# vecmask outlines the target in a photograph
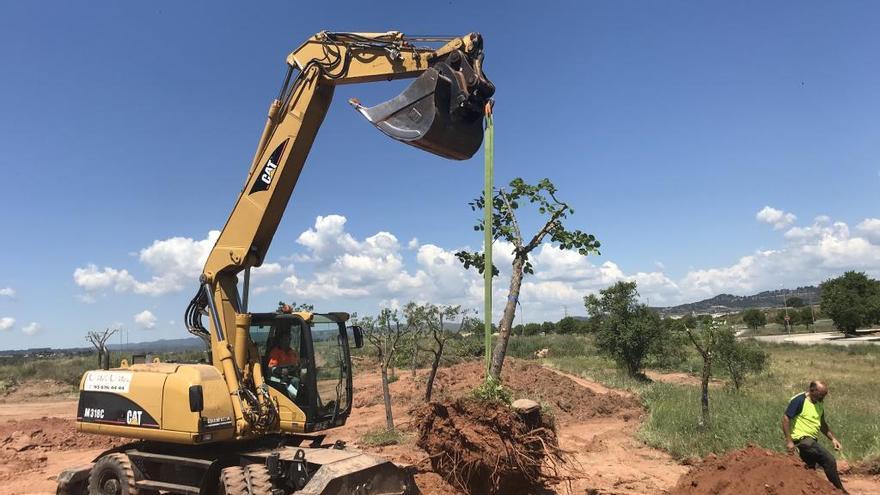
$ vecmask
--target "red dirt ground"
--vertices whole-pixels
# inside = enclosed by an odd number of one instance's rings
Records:
[[[664,452],[649,447],[634,438],[643,412],[637,400],[626,393],[610,390],[594,382],[541,367],[531,362],[509,361],[505,366],[504,378],[519,396],[543,401],[556,415],[559,446],[570,453],[581,472],[577,479],[557,487],[558,493],[616,495],[623,494],[637,495],[674,493],[675,484],[689,470]],[[99,436],[80,440],[72,425],[77,402],[62,395],[51,401],[0,402],[0,492],[11,495],[54,494],[55,478],[63,469],[89,462],[107,447]],[[416,482],[425,495],[460,494],[431,469],[430,462],[424,451],[415,445],[416,433],[409,411],[422,403],[426,373],[421,369],[414,380],[408,371],[398,371],[399,380],[391,384],[394,401],[395,424],[408,438],[403,444],[383,447],[359,446],[363,434],[385,424],[378,372],[366,372],[355,377],[355,406],[347,425],[329,432],[328,441],[345,440],[351,445],[416,468]],[[457,393],[464,393],[480,379],[483,365],[476,363],[461,365],[442,371],[435,398],[450,398]],[[846,475],[843,482],[853,495],[880,494],[880,478],[864,475]],[[39,444],[20,452],[13,448],[18,442]]]
[[[784,495],[836,495],[841,493],[825,478],[824,473],[807,469],[798,457],[769,451],[758,447],[751,446],[744,449],[732,452],[720,457],[711,456],[682,478],[673,490],[676,495],[730,495],[753,494]]]

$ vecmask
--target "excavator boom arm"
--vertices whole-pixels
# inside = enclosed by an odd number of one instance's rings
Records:
[[[271,406],[270,401],[255,399],[263,380],[248,334],[250,319],[239,293],[237,275],[245,270],[245,302],[250,268],[262,264],[293,191],[313,142],[331,102],[336,85],[419,77],[410,89],[390,102],[369,109],[352,102],[364,116],[391,137],[445,157],[462,159],[474,154],[481,141],[482,109],[495,89],[482,73],[482,39],[476,32],[459,38],[450,38],[438,49],[414,46],[418,39],[408,39],[399,32],[377,33],[340,33],[320,32],[287,56],[289,71],[279,97],[271,102],[267,120],[245,184],[223,229],[204,266],[200,289],[187,311],[187,324],[190,330],[210,343],[214,365],[223,373],[233,399],[237,430],[240,435],[255,427],[253,410]],[[200,324],[203,311],[210,316],[210,332]]]

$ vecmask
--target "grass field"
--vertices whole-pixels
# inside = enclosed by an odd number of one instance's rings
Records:
[[[772,344],[761,344],[770,354],[770,365],[767,371],[751,379],[739,393],[726,386],[710,390],[711,428],[702,428],[698,425],[700,391],[698,386],[636,381],[618,372],[611,362],[592,353],[582,356],[557,357],[547,360],[551,365],[613,387],[626,389],[641,395],[650,413],[639,434],[646,443],[665,450],[680,458],[723,452],[752,444],[775,450],[785,450],[779,421],[790,397],[804,390],[811,379],[822,379],[829,384],[830,392],[826,402],[826,417],[845,448],[839,457],[853,461],[871,459],[880,456],[880,427],[878,421],[880,398],[877,394],[880,368],[880,350],[874,346],[843,348],[832,346],[804,346]],[[688,359],[680,368],[696,370],[696,359]]]
[[[15,356],[0,360],[0,394],[20,383],[31,380],[52,380],[69,385],[73,388],[78,387],[83,374],[88,370],[99,368],[96,354],[74,356],[45,358]],[[178,353],[164,353],[156,355],[163,361],[195,361],[203,356],[200,352],[193,351]],[[117,352],[111,352],[111,367],[119,366],[121,355]],[[124,357],[131,359],[130,354]]]
[[[830,319],[820,319],[808,327],[803,325],[794,325],[792,328],[792,333],[807,333],[834,332],[838,331]],[[769,323],[763,327],[759,327],[757,330],[747,329],[743,335],[746,336],[759,336],[785,334],[787,333],[783,325],[776,323]]]

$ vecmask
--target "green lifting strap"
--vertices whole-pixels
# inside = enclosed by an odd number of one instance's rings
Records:
[[[486,375],[488,380],[491,363],[492,305],[492,295],[493,267],[492,260],[493,228],[494,150],[494,127],[492,111],[492,101],[486,103],[485,116],[484,147],[485,160],[484,165],[484,279],[484,320]]]

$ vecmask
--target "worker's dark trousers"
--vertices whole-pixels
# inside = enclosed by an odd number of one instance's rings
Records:
[[[814,439],[809,437],[805,437],[797,441],[797,446],[801,459],[806,463],[809,468],[814,469],[817,464],[822,467],[829,481],[838,489],[843,490],[843,486],[840,479],[837,469],[837,465],[835,457],[822,446],[819,442]]]

